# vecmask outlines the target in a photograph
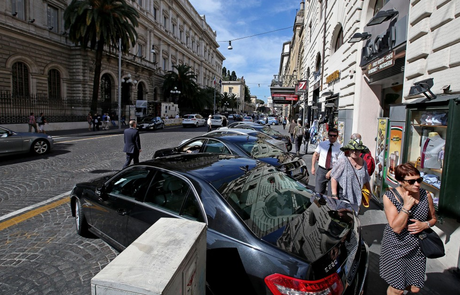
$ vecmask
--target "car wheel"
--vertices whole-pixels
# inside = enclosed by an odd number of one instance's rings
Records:
[[[75,204],[75,218],[76,230],[79,235],[85,237],[89,237],[88,225],[85,217],[82,211],[81,203],[79,199],[76,199]]]
[[[199,126],[199,124],[197,122],[195,125],[195,128],[198,128]]]
[[[44,154],[48,152],[50,148],[50,145],[46,140],[42,139],[37,139],[32,145],[32,152],[38,155],[40,155]]]

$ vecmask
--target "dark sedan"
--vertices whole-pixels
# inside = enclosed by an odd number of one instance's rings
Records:
[[[287,151],[291,151],[292,149],[292,144],[289,136],[281,134],[281,133],[275,130],[269,126],[262,125],[255,123],[247,122],[243,122],[243,124],[228,125],[228,129],[229,128],[252,129],[266,134],[278,140],[281,140],[285,142]]]
[[[4,127],[0,127],[0,156],[4,156],[9,155],[25,153],[32,153],[38,155],[46,154],[52,150],[54,143],[53,138],[49,135],[44,134],[40,133],[18,132],[9,129]]]
[[[278,169],[285,172],[292,177],[302,182],[307,184],[309,179],[309,173],[305,162],[302,158],[290,153],[284,151],[266,141],[263,132],[261,136],[252,136],[245,134],[211,134],[199,136],[188,140],[182,143],[177,147],[173,147],[159,150],[154,153],[154,158],[175,154],[186,153],[207,153],[226,154],[252,158],[260,160],[270,164],[274,166]]]
[[[265,163],[251,159],[209,154],[186,154],[157,159],[133,165],[113,175],[86,183],[77,184],[71,192],[71,206],[78,233],[84,235],[90,232],[100,237],[118,249],[123,250],[159,219],[163,217],[188,219],[207,224],[207,252],[206,277],[209,294],[360,294],[363,288],[368,266],[368,249],[362,239],[359,220],[348,203],[318,195],[301,184]]]
[[[145,117],[138,123],[136,128],[139,130],[153,130],[162,129],[164,128],[165,124],[162,118],[160,117]]]

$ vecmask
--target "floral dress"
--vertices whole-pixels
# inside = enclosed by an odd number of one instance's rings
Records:
[[[400,234],[395,233],[387,223],[384,232],[382,242],[380,261],[380,276],[391,286],[399,290],[403,290],[408,286],[412,285],[423,289],[426,267],[426,258],[421,251],[417,237],[409,233],[407,227],[402,230]],[[414,205],[411,209],[411,217],[408,219],[416,219],[422,221],[426,221],[428,217],[429,207],[427,194],[424,189],[420,189],[420,196],[419,203]],[[398,201],[393,192],[390,190],[385,194],[396,207],[399,212],[404,205]]]

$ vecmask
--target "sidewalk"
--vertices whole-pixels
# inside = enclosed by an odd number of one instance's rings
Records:
[[[439,234],[445,245],[446,256],[438,259],[427,259],[425,286],[418,294],[423,295],[443,295],[460,294],[460,223],[454,219],[441,216],[438,216],[438,223],[432,228]],[[383,210],[383,205],[376,200],[372,199],[369,208],[364,208],[359,214],[359,218],[361,222],[363,238],[369,247],[370,254],[370,258],[367,289],[365,290],[365,294],[372,295],[386,294],[386,290],[388,286],[384,280],[380,278],[379,271],[379,263],[381,247],[381,242],[384,228],[387,223],[387,219]],[[315,176],[311,174],[310,170],[312,157],[312,152],[302,156],[306,163],[310,173],[309,184],[314,188],[315,182]],[[276,126],[275,129],[284,134],[288,134],[287,129],[285,130],[281,127]],[[305,150],[302,145],[301,150]],[[290,152],[295,152],[295,148]]]

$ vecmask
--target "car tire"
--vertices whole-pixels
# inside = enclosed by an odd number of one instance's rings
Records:
[[[89,227],[85,217],[83,214],[80,200],[76,198],[75,203],[75,220],[76,230],[79,235],[85,237],[89,237],[89,230],[88,232]]]
[[[50,143],[43,139],[39,139],[35,141],[34,141],[31,147],[31,151],[35,154],[38,155],[42,155],[50,151]]]

